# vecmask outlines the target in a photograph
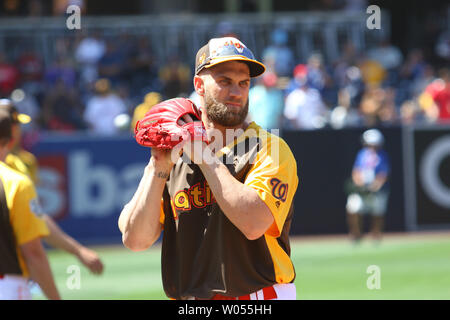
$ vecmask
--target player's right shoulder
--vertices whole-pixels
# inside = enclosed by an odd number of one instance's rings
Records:
[[[262,162],[271,163],[271,166],[279,168],[276,170],[287,170],[291,172],[297,172],[297,161],[292,151],[286,141],[278,135],[263,129],[259,125],[252,123],[251,125],[252,129],[255,129],[257,133],[256,136],[259,143],[259,150],[256,157],[254,161],[255,164]]]
[[[291,149],[286,141],[277,134],[268,131],[256,125],[258,133],[258,137],[262,143],[263,148],[266,147],[271,155],[279,155],[284,158],[290,158],[295,159]]]
[[[32,185],[33,184],[30,178],[26,175],[10,167],[5,163],[1,161],[0,162],[0,175],[4,184],[11,185],[17,185],[23,187],[28,187]]]

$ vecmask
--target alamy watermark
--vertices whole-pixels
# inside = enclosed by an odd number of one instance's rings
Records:
[[[371,265],[367,267],[366,272],[366,273],[371,275],[367,278],[366,284],[366,287],[370,290],[380,290],[381,288],[381,270],[379,266],[375,265]]]
[[[66,20],[66,27],[70,30],[81,30],[81,8],[77,5],[71,5],[67,7],[66,12],[69,15]],[[370,15],[366,20],[366,24],[367,28],[371,30],[376,29],[381,29],[381,10],[379,6],[375,5],[371,5],[366,8],[366,13]]]
[[[75,5],[71,5],[67,7],[66,12],[69,15],[66,20],[66,27],[70,30],[80,30],[81,28],[81,9],[79,6]]]
[[[189,134],[183,136],[186,140],[181,142],[171,150],[171,158],[172,162],[176,163],[180,155],[181,148],[188,155],[182,157],[183,162],[190,164],[192,163],[201,164],[199,163],[213,164],[218,159],[225,164],[236,165],[236,161],[244,157],[249,164],[254,164],[256,160],[256,153],[261,151],[266,153],[270,157],[273,164],[278,165],[280,162],[280,148],[279,129],[272,129],[268,131],[262,130],[258,131],[254,129],[225,129],[225,140],[221,131],[216,129],[208,129],[206,134],[210,143],[206,145],[202,141],[200,137],[196,137],[192,138]],[[171,141],[178,141],[178,136],[172,134]],[[223,144],[224,140],[228,144],[229,148]],[[234,145],[228,143],[234,141]],[[215,156],[221,153],[219,157]]]
[[[66,273],[70,275],[67,277],[66,283],[66,287],[71,290],[80,290],[81,288],[81,270],[79,266],[77,265],[71,265],[67,267],[66,272]]]
[[[367,18],[366,23],[367,28],[371,30],[376,29],[381,29],[381,11],[379,6],[375,5],[371,5],[367,7],[366,12],[366,13],[371,15]]]

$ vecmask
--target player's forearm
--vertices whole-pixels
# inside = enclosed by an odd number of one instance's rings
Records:
[[[132,199],[124,208],[121,213],[119,219],[119,228],[122,232],[124,245],[132,250],[137,251],[144,250],[151,246],[156,241],[160,234],[161,230],[161,226],[159,221],[160,213],[160,205],[165,183],[169,174],[169,168],[156,166],[152,161],[145,169],[144,175],[141,180],[137,190]]]
[[[30,274],[31,279],[33,279],[39,286],[48,299],[55,300],[61,299],[59,293],[55,284],[51,269],[45,252],[39,239],[35,239],[26,244],[21,246],[21,251]]]
[[[52,219],[52,218],[45,214],[44,219],[49,229],[50,233],[44,240],[47,243],[52,247],[60,249],[72,254],[78,254],[81,247],[80,243],[79,243],[74,239],[65,233]]]
[[[355,185],[359,186],[363,186],[364,185],[364,181],[360,171],[356,169],[355,168],[352,172],[352,179],[355,184]]]
[[[387,176],[383,174],[378,174],[380,175],[377,175],[374,181],[371,186],[371,188],[373,191],[377,191],[381,189],[386,182],[387,180]]]
[[[199,165],[211,189],[214,196],[220,207],[229,220],[250,240],[256,239],[262,236],[274,221],[270,210],[264,202],[260,198],[255,190],[245,185],[234,178],[224,164],[218,161],[212,164],[204,163]]]
[[[53,300],[60,300],[61,298],[58,291],[55,283],[53,277],[47,258],[43,256],[38,258],[31,262],[29,266],[30,274],[31,278],[38,284],[42,291],[48,299]]]

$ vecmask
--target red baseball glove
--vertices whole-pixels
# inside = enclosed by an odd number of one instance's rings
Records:
[[[201,140],[207,142],[207,138],[205,129],[201,121],[201,116],[200,112],[191,100],[183,98],[176,98],[161,102],[150,109],[141,120],[137,121],[135,128],[135,139],[141,145],[148,147],[153,147],[165,149],[171,149],[184,140]],[[190,115],[194,121],[180,126],[177,121],[186,114]]]

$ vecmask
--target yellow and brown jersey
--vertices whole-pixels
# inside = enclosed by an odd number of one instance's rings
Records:
[[[295,271],[290,256],[290,246],[288,236],[293,213],[293,198],[297,188],[298,182],[296,161],[290,149],[282,139],[267,132],[252,122],[247,129],[233,144],[221,149],[217,154],[237,180],[255,189],[260,197],[270,209],[274,217],[274,223],[260,239],[250,241],[231,223],[219,207],[210,188],[199,167],[194,164],[189,164],[180,159],[174,167],[164,190],[160,220],[164,229],[162,248],[162,275],[165,292],[169,297],[178,299],[190,296],[209,298],[216,294],[231,296],[242,296],[277,283],[289,283],[294,281]]]
[[[20,246],[39,237],[47,236],[49,233],[48,229],[44,221],[37,216],[42,213],[41,211],[35,189],[31,180],[26,176],[12,169],[4,163],[0,161],[0,181],[2,189],[0,195],[0,257],[0,273],[5,274],[19,274],[25,277],[29,275],[26,265],[19,249]]]
[[[8,154],[4,162],[12,168],[28,176],[32,180],[34,184],[38,184],[38,162],[35,156],[31,153],[23,149],[18,149],[13,152]]]

